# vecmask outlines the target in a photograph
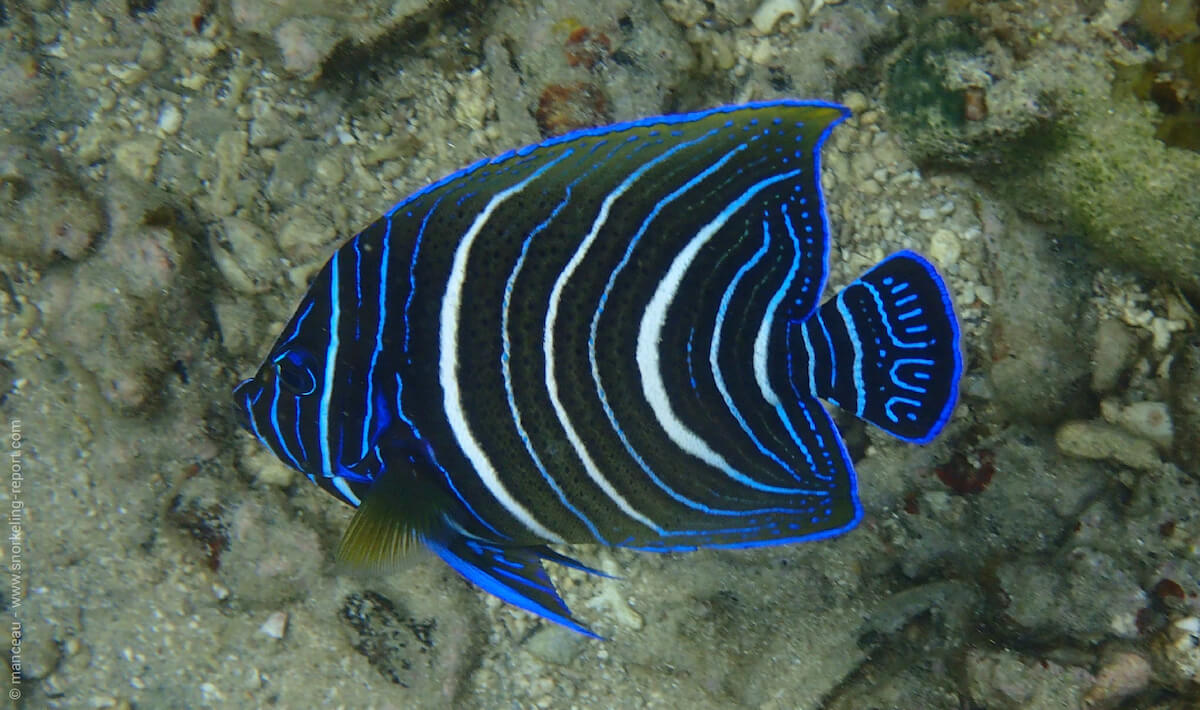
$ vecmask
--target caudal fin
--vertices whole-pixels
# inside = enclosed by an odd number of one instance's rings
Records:
[[[811,318],[790,328],[791,375],[798,390],[812,392],[897,437],[915,443],[926,443],[942,430],[956,401],[962,369],[959,328],[946,286],[931,264],[917,253],[904,251],[893,254],[823,304]]]

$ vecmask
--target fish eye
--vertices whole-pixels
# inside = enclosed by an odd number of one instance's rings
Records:
[[[285,389],[297,396],[306,396],[312,394],[316,388],[315,363],[311,355],[303,351],[292,349],[288,349],[277,356],[274,361],[276,378]]]

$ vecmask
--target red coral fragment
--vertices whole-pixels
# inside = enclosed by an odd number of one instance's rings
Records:
[[[571,84],[556,84],[548,86],[541,94],[535,116],[540,129],[545,136],[559,135],[574,129],[599,125],[609,122],[609,102],[603,91],[595,85],[587,82],[579,82]]]
[[[608,57],[611,53],[611,40],[603,33],[592,33],[588,27],[578,27],[571,32],[565,44],[565,52],[569,66],[582,66],[591,70],[595,65]]]
[[[1152,591],[1154,595],[1160,599],[1165,599],[1169,597],[1174,597],[1180,599],[1184,599],[1186,595],[1182,586],[1174,580],[1168,578],[1164,578],[1156,583]]]
[[[989,449],[982,449],[974,452],[954,454],[949,463],[935,469],[936,476],[948,487],[959,495],[969,495],[981,493],[989,486],[995,473],[995,454]]]

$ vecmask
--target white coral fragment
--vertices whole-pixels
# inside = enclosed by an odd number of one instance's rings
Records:
[[[783,17],[790,15],[794,24],[802,24],[805,20],[807,15],[799,0],[765,0],[751,16],[751,22],[760,34],[769,34]]]

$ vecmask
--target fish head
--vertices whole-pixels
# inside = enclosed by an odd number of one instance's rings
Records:
[[[235,387],[234,394],[242,425],[284,462],[340,498],[357,506],[357,491],[369,485],[382,468],[379,447],[383,432],[396,421],[394,402],[398,394],[398,379],[378,366],[391,342],[385,333],[380,333],[380,320],[367,311],[354,279],[360,268],[354,260],[361,254],[355,239],[343,246],[318,274],[298,308],[255,373]]]
[[[316,351],[295,339],[275,347],[263,362],[254,376],[243,381],[234,389],[234,398],[238,408],[240,423],[283,461],[305,474],[316,474],[323,470],[320,433],[316,424],[321,421],[323,384],[323,375]]]

